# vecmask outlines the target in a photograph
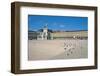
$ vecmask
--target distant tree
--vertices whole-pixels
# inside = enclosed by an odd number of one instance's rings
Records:
[[[47,31],[52,33],[54,31],[50,29],[47,29],[49,30]]]
[[[42,32],[43,32],[43,29],[40,29],[37,31]]]
[[[47,31],[52,33],[53,31],[51,29],[47,29],[49,30]],[[40,29],[37,31],[42,32],[43,32],[43,29]]]

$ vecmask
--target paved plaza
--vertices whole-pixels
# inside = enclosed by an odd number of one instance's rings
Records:
[[[88,56],[88,42],[87,40],[73,39],[65,39],[67,40],[63,39],[65,40],[28,40],[28,59],[31,60],[47,60],[62,59],[72,59],[87,58]]]

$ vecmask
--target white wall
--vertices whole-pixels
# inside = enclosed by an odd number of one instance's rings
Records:
[[[11,35],[11,25],[10,20],[11,22],[10,7],[11,9],[10,4],[11,2],[16,1],[16,0],[1,0],[0,3],[0,76],[15,76],[17,75],[15,75],[11,73],[10,72],[10,64],[11,56],[10,58],[11,52],[11,47],[10,49],[11,45],[10,45],[11,43],[10,37]],[[68,5],[72,4],[77,5],[98,6],[99,10],[98,19],[98,32],[99,34],[98,39],[99,39],[98,41],[99,45],[97,46],[100,46],[100,25],[99,27],[100,21],[99,23],[100,19],[100,0],[29,0],[31,1],[27,0],[17,0],[18,1],[34,2],[49,3],[65,4],[69,4]],[[99,73],[100,75],[100,58],[99,61],[99,69],[97,70],[89,70],[73,71],[58,72],[46,73],[30,74],[22,74],[17,76],[22,76],[24,76],[22,75],[27,76],[89,76],[87,75],[92,76],[100,76]],[[99,59],[100,57],[100,52],[98,53],[99,55]],[[98,51],[100,50],[99,48]]]

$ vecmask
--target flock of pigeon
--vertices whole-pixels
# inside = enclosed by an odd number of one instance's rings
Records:
[[[74,49],[75,51],[76,45],[77,44],[73,44],[70,42],[69,44],[66,40],[64,43],[64,50],[66,51],[66,55],[69,56],[71,54],[73,54]]]

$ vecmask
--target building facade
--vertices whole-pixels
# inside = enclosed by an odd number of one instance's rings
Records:
[[[54,32],[49,31],[49,28],[48,30],[47,25],[45,25],[41,31],[32,31],[34,32],[30,31],[28,34],[29,39],[28,37],[28,39],[31,40],[35,39],[33,40],[48,40],[61,39],[69,39],[67,38],[74,39],[87,39],[88,37],[88,31],[66,31],[68,32],[64,31],[59,31],[61,32],[55,31],[57,32],[53,31]]]
[[[48,35],[48,31],[47,24],[43,29],[43,31],[41,32],[37,32],[37,40],[47,40]]]

